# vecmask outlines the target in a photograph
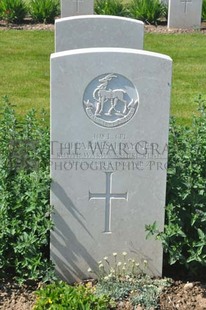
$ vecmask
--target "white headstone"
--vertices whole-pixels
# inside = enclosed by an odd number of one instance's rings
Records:
[[[82,15],[93,14],[94,8],[94,0],[61,0],[61,17],[67,17],[77,15]]]
[[[51,203],[54,207],[54,229],[51,233],[51,257],[56,267],[57,274],[62,278],[71,282],[91,276],[87,273],[88,268],[97,269],[97,262],[110,255],[114,252],[120,253],[125,250],[130,258],[134,258],[141,263],[145,258],[148,262],[150,273],[156,275],[162,275],[162,247],[159,241],[152,240],[146,240],[145,225],[155,222],[163,229],[164,219],[168,131],[172,62],[168,56],[134,49],[116,48],[90,48],[56,53],[51,56],[51,173],[52,180]]]
[[[202,0],[169,0],[168,22],[168,28],[200,28],[201,24],[201,22]]]
[[[64,51],[73,49],[95,47],[122,47],[139,49],[143,49],[144,29],[144,23],[136,20],[127,18],[112,16],[90,15],[92,16],[79,16],[67,18],[63,18],[56,21],[55,26],[55,38],[56,52]]]

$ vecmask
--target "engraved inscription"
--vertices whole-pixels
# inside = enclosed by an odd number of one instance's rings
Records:
[[[104,172],[106,176],[106,189],[105,193],[91,193],[89,190],[89,200],[94,199],[105,199],[105,233],[111,233],[111,200],[114,199],[126,199],[126,201],[128,196],[127,192],[125,193],[112,193],[112,172]]]
[[[100,76],[91,81],[84,92],[83,101],[84,108],[87,115],[93,122],[101,126],[111,128],[119,126],[128,122],[134,115],[137,109],[139,102],[139,96],[137,91],[133,84],[125,77],[119,74],[108,73]]]
[[[84,2],[82,1],[84,0],[73,0],[74,3],[76,3],[76,13],[80,13],[80,3]]]
[[[182,0],[179,2],[184,3],[184,13],[187,13],[187,7],[188,3],[192,3],[192,0]]]

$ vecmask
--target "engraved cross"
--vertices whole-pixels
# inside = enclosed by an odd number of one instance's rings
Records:
[[[187,13],[187,7],[188,3],[192,3],[192,0],[181,0],[181,3],[184,3],[184,13]]]
[[[127,192],[125,193],[112,193],[112,172],[105,172],[106,176],[106,192],[104,193],[91,193],[89,190],[89,200],[92,199],[105,199],[105,233],[111,233],[111,200],[114,199],[126,199],[127,201]]]
[[[72,1],[76,3],[76,13],[79,13],[80,11],[80,3],[85,1],[83,0],[74,0]]]

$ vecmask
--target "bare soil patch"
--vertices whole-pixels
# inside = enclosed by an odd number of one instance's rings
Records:
[[[37,288],[37,286],[20,286],[17,284],[13,282],[2,280],[0,286],[0,309],[5,310],[31,310],[35,302],[36,297],[34,292]]]
[[[206,22],[202,22],[201,27],[200,29],[194,29],[196,28],[190,29],[186,29],[172,28],[168,29],[166,23],[162,23],[162,24],[157,26],[151,25],[145,25],[145,32],[148,33],[152,32],[153,33],[173,34],[190,33],[199,33],[206,34]]]
[[[197,282],[193,281],[176,281],[174,280],[171,286],[164,289],[160,297],[158,310],[206,310],[206,283]],[[0,309],[5,310],[32,310],[36,299],[35,292],[37,286],[26,286],[19,287],[17,284],[9,282],[5,282],[0,285]],[[144,310],[139,306],[135,308],[127,301],[121,301],[116,309],[121,310]]]
[[[205,284],[201,284],[201,282],[188,282],[174,281],[171,287],[168,287],[165,289],[160,297],[160,309],[163,310],[172,310],[176,309],[183,310],[202,310],[206,309],[206,286]]]
[[[168,29],[166,23],[164,22],[160,25],[155,26],[153,25],[145,25],[145,32],[148,33],[152,32],[153,33],[173,34],[184,33],[196,33],[200,32],[201,33],[206,34],[206,22],[202,22],[201,27],[200,29],[178,29],[174,28],[172,29]],[[8,30],[12,29],[21,30],[35,30],[39,31],[41,30],[54,31],[55,26],[52,24],[38,24],[32,23],[31,19],[26,19],[24,23],[22,24],[8,24],[7,22],[3,21],[0,20],[0,30]]]

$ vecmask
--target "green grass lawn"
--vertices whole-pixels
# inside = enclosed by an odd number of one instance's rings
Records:
[[[50,88],[49,84],[50,72],[50,55],[54,50],[54,33],[49,31],[25,31],[9,30],[9,31],[0,31],[0,55],[1,53],[0,62],[1,73],[0,86],[0,98],[4,95],[8,95],[11,102],[15,104],[19,113],[23,114],[27,111],[32,108],[39,110],[42,108],[49,110],[49,96]]]
[[[19,113],[23,114],[32,107],[38,110],[44,108],[49,112],[49,84],[50,68],[49,61],[50,55],[54,50],[54,33],[49,31],[25,31],[9,30],[7,31],[0,31],[0,66],[1,70],[0,89],[0,97],[8,95],[11,102],[15,104]],[[169,55],[174,61],[173,70],[172,98],[171,111],[172,115],[176,116],[181,123],[189,123],[192,115],[196,110],[194,99],[201,93],[205,98],[206,72],[206,36],[200,33],[186,34],[167,34],[147,33],[145,37],[144,49]]]
[[[196,111],[195,99],[201,93],[206,100],[206,36],[200,33],[186,34],[152,34],[150,33],[145,35],[145,44],[144,48],[147,50],[153,51],[169,55],[173,60],[173,70],[171,114],[177,117],[182,123],[188,123],[192,116]]]

